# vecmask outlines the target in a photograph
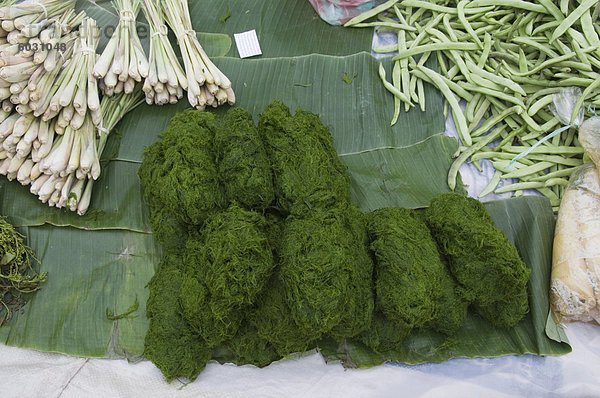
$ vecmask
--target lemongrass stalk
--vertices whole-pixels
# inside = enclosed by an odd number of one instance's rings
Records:
[[[41,188],[51,177],[50,175],[44,174],[40,174],[36,179],[32,179],[32,182],[30,186],[30,192],[35,195],[37,196]]]
[[[104,50],[98,59],[93,69],[93,76],[97,78],[104,78],[107,74],[111,66],[111,61],[112,61],[117,47],[119,43],[119,38],[118,34],[114,33],[106,46]]]
[[[3,121],[0,125],[0,139],[3,139],[11,134],[12,134],[13,129],[16,122],[20,117],[20,115],[16,114],[12,114]]]
[[[8,169],[10,165],[11,161],[11,159],[9,158],[5,158],[0,164],[0,174],[6,176],[8,173]]]
[[[4,58],[10,56],[15,56],[20,53],[19,52],[19,46],[18,44],[16,45],[9,45],[3,46],[1,50],[0,51],[0,57]]]
[[[83,115],[81,113],[77,112],[76,112],[71,120],[69,124],[69,127],[74,130],[79,130],[83,125],[86,119],[86,115],[87,113]]]
[[[85,178],[81,178],[76,181],[73,185],[69,193],[67,202],[67,206],[69,206],[70,210],[74,212],[77,211],[77,207],[80,200],[83,194],[85,188],[86,180]]]
[[[51,175],[41,186],[38,191],[37,194],[42,202],[46,202],[50,197],[54,191],[55,189],[55,185],[57,181],[60,177],[57,175]]]
[[[2,28],[7,34],[14,30],[15,30],[14,21],[10,19],[3,19],[1,25]]]
[[[32,160],[34,163],[29,176],[30,181],[35,181],[42,173],[39,168],[39,164],[32,159]]]
[[[43,144],[47,143],[49,136],[49,124],[48,122],[40,121],[38,132],[37,140],[42,144]]]
[[[60,198],[58,202],[59,207],[63,207],[67,206],[68,198],[69,200],[69,195],[76,179],[75,178],[75,174],[69,174],[61,190]]]
[[[27,104],[18,104],[15,108],[16,112],[20,115],[27,115],[33,113],[33,111],[29,105]]]
[[[7,171],[8,174],[12,174],[17,173],[22,164],[25,162],[26,158],[25,156],[16,156],[12,158]]]
[[[6,120],[10,115],[11,114],[10,112],[6,112],[2,109],[0,109],[0,124]]]
[[[18,95],[18,104],[24,105],[28,103],[29,102],[30,92],[28,88],[26,86]]]
[[[77,211],[78,215],[82,216],[86,213],[89,208],[91,201],[91,197],[94,184],[94,180],[88,180],[87,184],[83,193],[83,195],[77,206]]]
[[[16,83],[12,83],[9,88],[11,94],[18,94],[23,91],[24,88],[28,87],[28,82],[29,81],[25,80],[24,81]]]
[[[12,102],[11,104],[9,100],[4,100],[2,103],[2,110],[5,112],[12,112],[14,107],[13,108]]]
[[[39,133],[40,125],[41,122],[38,118],[34,119],[27,131],[22,137],[22,141],[30,145],[32,145]]]
[[[18,66],[22,64],[24,64],[28,62],[31,62],[35,64],[34,59],[33,57],[24,53],[20,54],[11,56],[6,56],[0,59],[0,67],[11,66]]]
[[[82,135],[79,131],[75,133],[73,145],[69,159],[67,165],[65,172],[65,176],[74,172],[79,168],[80,164],[80,156],[82,148]]]
[[[52,141],[49,152],[46,156],[41,156],[38,152],[38,156],[40,156],[39,165],[40,170],[44,173],[52,174],[49,169],[55,158],[59,153],[58,148],[61,147],[62,141],[63,143],[64,136],[59,136],[58,138]]]
[[[34,14],[27,14],[29,15],[25,15],[15,18],[13,21],[15,29],[21,31],[26,26],[34,23],[38,17],[38,15]],[[35,35],[29,36],[28,37],[38,36],[37,35],[36,33]]]
[[[37,152],[37,158],[32,159],[37,163],[44,159],[50,154],[53,147],[54,146],[55,132],[54,124],[50,124],[48,128],[48,133],[46,139],[39,148]],[[41,123],[46,123],[45,121]]]
[[[14,94],[11,94],[10,89],[11,88],[0,88],[0,100],[3,100],[11,97]]]
[[[33,159],[29,158],[22,164],[17,173],[17,180],[23,185],[28,185],[31,181],[30,177],[31,171],[34,165]]]
[[[61,145],[57,149],[57,153],[54,157],[53,160],[48,169],[52,174],[59,175],[62,171],[66,169],[70,156],[71,150],[73,145],[75,132],[70,127],[66,127],[65,132]]]

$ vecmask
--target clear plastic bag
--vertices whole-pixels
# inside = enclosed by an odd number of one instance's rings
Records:
[[[597,167],[591,162],[578,168],[572,175],[568,186],[564,194],[559,212],[555,231],[550,292],[550,300],[553,311],[558,321],[572,321],[595,322],[600,324],[600,178]]]
[[[332,25],[342,25],[354,17],[364,12],[369,10],[383,2],[382,0],[309,0],[315,10],[323,20]]]
[[[595,116],[586,120],[579,129],[579,133],[578,138],[581,145],[589,157],[595,164],[597,168],[600,168],[600,117]]]

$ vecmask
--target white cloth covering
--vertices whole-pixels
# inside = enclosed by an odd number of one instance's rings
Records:
[[[146,398],[165,397],[235,398],[240,397],[345,397],[376,398],[391,397],[517,397],[600,397],[600,327],[590,324],[575,323],[567,325],[566,330],[574,352],[560,357],[514,356],[486,359],[454,359],[440,364],[406,365],[387,364],[366,370],[344,370],[340,364],[326,365],[319,353],[304,358],[275,363],[263,369],[247,366],[210,364],[195,382],[184,387],[177,381],[167,385],[158,369],[148,361],[132,364],[124,360],[84,359],[39,352],[0,345],[0,396],[7,398],[43,397],[48,398],[142,397]]]

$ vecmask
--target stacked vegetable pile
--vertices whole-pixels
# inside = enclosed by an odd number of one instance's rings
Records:
[[[247,111],[234,107],[221,120],[209,113],[189,111],[176,115],[158,141],[146,149],[139,174],[151,212],[152,231],[166,252],[151,283],[147,311],[150,324],[145,341],[145,355],[155,363],[169,381],[181,376],[193,381],[216,353],[228,352],[228,358],[236,363],[263,366],[289,355],[318,347],[322,339],[352,339],[383,355],[399,346],[412,330],[431,329],[449,336],[456,332],[467,315],[467,306],[496,326],[513,327],[528,311],[527,285],[529,271],[506,236],[497,229],[479,202],[454,193],[437,198],[425,213],[402,209],[385,209],[366,214],[349,204],[350,181],[348,172],[335,151],[330,133],[315,114],[299,109],[293,116],[286,105],[275,101],[264,110],[257,127]]]
[[[569,177],[582,162],[583,149],[579,145],[576,131],[585,110],[588,116],[594,112],[583,105],[600,105],[600,27],[597,22],[596,1],[559,1],[538,0],[532,1],[448,0],[432,2],[417,0],[392,0],[348,22],[345,26],[366,27],[378,26],[379,32],[391,31],[397,34],[398,44],[373,49],[376,53],[399,52],[392,58],[394,63],[391,83],[386,80],[385,68],[381,66],[380,74],[389,91],[395,95],[396,111],[392,124],[396,121],[403,102],[408,110],[416,104],[425,109],[423,82],[431,83],[443,93],[450,108],[462,145],[448,177],[448,185],[454,189],[459,166],[469,159],[478,167],[481,159],[490,159],[497,171],[489,185],[479,194],[514,192],[517,197],[526,189],[535,189],[549,198],[556,211]],[[569,97],[566,105],[560,94],[564,88],[577,88]],[[424,66],[429,58],[437,59],[440,72]],[[516,179],[520,182],[497,187],[502,179]],[[363,22],[385,10],[387,14],[378,16],[375,22]],[[466,100],[466,110],[461,109],[459,100]]]

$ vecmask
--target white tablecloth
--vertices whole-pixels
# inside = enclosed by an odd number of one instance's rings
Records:
[[[195,382],[183,387],[180,382],[165,383],[160,372],[148,361],[130,365],[126,360],[84,359],[15,348],[0,345],[0,397],[9,398],[41,397],[45,398],[96,397],[284,397],[437,397],[600,397],[600,326],[579,323],[567,325],[567,333],[574,351],[561,357],[511,356],[488,359],[454,359],[441,364],[427,364],[412,366],[388,364],[365,370],[344,370],[341,365],[326,365],[319,354],[299,359],[275,363],[263,369],[247,366],[210,364]]]

